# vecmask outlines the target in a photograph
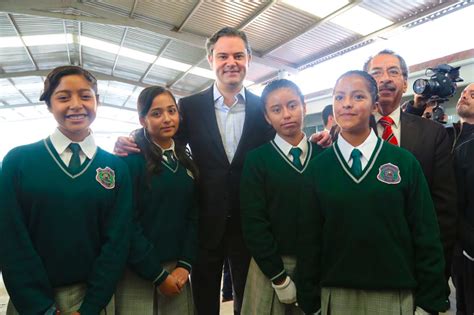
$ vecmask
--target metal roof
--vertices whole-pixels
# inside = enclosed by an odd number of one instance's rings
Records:
[[[178,1],[114,0],[97,1],[79,0],[47,0],[39,1],[17,0],[5,0],[0,3],[0,38],[15,38],[22,41],[8,47],[0,46],[0,108],[28,104],[32,106],[37,105],[43,77],[56,66],[68,64],[81,65],[96,74],[101,82],[101,101],[107,105],[134,110],[137,95],[144,86],[156,84],[169,87],[177,96],[184,96],[201,90],[212,83],[204,47],[205,39],[223,26],[232,26],[244,30],[247,34],[254,53],[247,79],[256,83],[265,82],[277,76],[279,71],[283,70],[295,73],[303,68],[375,40],[385,32],[414,22],[438,11],[470,5],[474,0],[457,1],[449,0],[386,1],[366,0],[352,0],[344,7],[322,19],[277,0],[247,1],[217,1],[195,0]],[[365,36],[331,22],[331,18],[358,5],[391,21],[393,25]],[[57,35],[58,42],[46,44],[41,43],[42,35]]]

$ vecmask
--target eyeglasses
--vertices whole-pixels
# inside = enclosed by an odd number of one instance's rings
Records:
[[[402,73],[401,69],[397,68],[390,68],[388,69],[375,69],[371,71],[370,70],[370,75],[376,79],[382,77],[384,72],[386,71],[389,77],[398,77],[402,75]]]

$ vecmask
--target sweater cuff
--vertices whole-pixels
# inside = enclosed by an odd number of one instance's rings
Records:
[[[285,270],[284,268],[281,272],[269,279],[273,282],[272,283],[280,282],[285,279],[286,279],[287,275]]]
[[[165,280],[168,276],[169,274],[164,268],[161,273],[157,276],[153,282],[154,285],[157,286],[161,285]]]
[[[179,267],[186,269],[187,271],[191,273],[192,267],[192,265],[188,262],[184,260],[178,260],[176,267],[176,268]]]

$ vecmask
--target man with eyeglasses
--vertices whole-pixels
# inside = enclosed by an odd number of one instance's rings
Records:
[[[377,133],[386,141],[406,149],[414,155],[421,165],[429,186],[437,215],[446,263],[445,277],[449,279],[452,254],[456,236],[456,222],[457,210],[455,181],[449,137],[443,126],[430,120],[402,112],[400,108],[400,104],[403,94],[407,89],[408,68],[403,58],[391,50],[383,50],[372,57],[364,64],[364,68],[377,82],[379,93],[377,111],[374,115],[377,123]]]

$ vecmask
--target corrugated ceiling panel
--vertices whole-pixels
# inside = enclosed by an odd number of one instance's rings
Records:
[[[204,2],[186,25],[184,29],[186,31],[207,36],[211,35],[218,30],[226,26],[237,27],[250,17],[253,13],[259,9],[267,1],[204,1]]]
[[[203,49],[196,48],[185,44],[180,42],[172,42],[168,47],[164,53],[163,57],[174,60],[193,65],[201,61],[206,55],[206,51]]]
[[[384,17],[395,22],[401,21],[413,15],[418,14],[425,10],[436,6],[440,4],[440,2],[447,2],[445,1],[423,0],[413,1],[407,0],[391,1],[387,1],[367,0],[360,4],[360,6]]]
[[[144,88],[138,86],[133,93],[127,103],[122,106],[132,109],[137,109],[137,103],[138,97],[141,92]],[[138,116],[137,119],[138,121]]]
[[[157,85],[165,85],[169,82],[171,81],[180,74],[183,72],[155,65],[150,72],[143,82],[146,84]]]
[[[2,37],[13,36],[17,36],[17,35],[13,27],[6,14],[0,14],[0,33]]]
[[[104,1],[83,1],[83,4],[90,7],[99,9],[115,14],[126,17],[128,17],[131,9],[132,8],[133,0],[115,0],[111,1],[107,1],[110,2]],[[118,2],[118,5],[114,4]]]
[[[201,61],[198,65],[198,67],[210,70],[211,68],[208,61],[207,62],[207,57],[206,55],[206,60]]]
[[[17,72],[35,70],[34,66],[28,57],[27,53],[23,47],[14,47],[10,48],[0,48],[0,67],[6,72]]]
[[[196,0],[184,0],[180,1],[139,1],[135,12],[136,16],[133,18],[149,20],[147,21],[153,20],[160,24],[166,24],[170,26],[178,27],[190,12],[197,2]]]
[[[316,21],[316,18],[293,10],[286,6],[280,4],[276,4],[259,17],[245,29],[253,49],[259,51],[264,51],[283,42],[288,38],[297,36],[304,29]]]
[[[39,17],[35,16],[23,15],[16,15],[12,15],[12,16],[17,25],[22,36],[36,35],[59,34],[64,32],[63,24],[62,20],[58,19]]]
[[[106,74],[111,74],[111,72],[116,55],[91,48],[87,47],[82,47],[83,57],[83,64],[85,68],[89,70],[96,71]]]
[[[51,69],[58,66],[69,64],[69,62],[66,49],[66,45],[47,45],[45,46],[33,46],[29,48],[37,64],[40,69]]]
[[[192,74],[188,74],[182,79],[174,85],[173,84],[173,88],[175,88],[179,90],[188,91],[192,92],[198,88],[202,87],[205,83],[209,81],[209,79],[198,76]]]
[[[138,29],[129,29],[127,33],[126,39],[124,43],[124,47],[125,47],[147,53],[155,56],[167,40],[164,38],[157,35],[156,34]]]
[[[255,63],[251,63],[249,69],[248,74],[246,79],[254,82],[270,74],[275,72],[275,69],[261,64]]]
[[[293,62],[297,65],[317,54],[322,52],[332,47],[338,46],[346,42],[351,42],[361,37],[360,35],[330,22],[327,22],[302,35],[286,44],[273,52],[269,56],[288,62]]]
[[[124,27],[113,26],[100,24],[88,23],[82,23],[82,35],[88,37],[105,41],[109,43],[113,43],[119,45],[123,36],[124,32]]]
[[[106,89],[101,91],[102,95],[102,102],[109,104],[118,106],[122,106],[132,92],[135,86],[129,84],[113,81],[108,81],[108,86],[107,84]]]
[[[138,81],[148,68],[150,64],[145,62],[143,62],[125,57],[119,57],[114,73],[114,75],[123,78]]]

